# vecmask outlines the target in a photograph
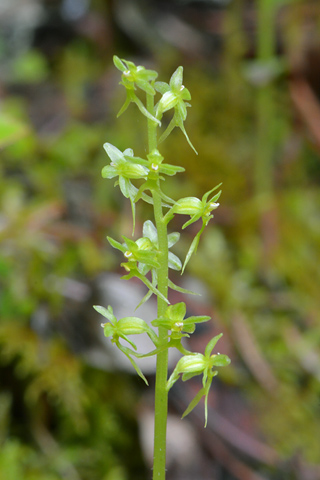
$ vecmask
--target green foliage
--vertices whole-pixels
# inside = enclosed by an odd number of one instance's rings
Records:
[[[46,80],[49,72],[47,63],[44,57],[41,53],[36,50],[28,50],[18,57],[14,62],[12,66],[11,76],[11,80],[18,83],[29,84],[40,83]]]
[[[2,113],[0,115],[0,149],[4,147],[13,143],[26,134],[26,128],[25,126],[9,116]]]

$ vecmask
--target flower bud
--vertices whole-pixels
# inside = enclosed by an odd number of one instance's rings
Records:
[[[173,207],[171,208],[172,213],[176,213],[190,215],[194,215],[201,212],[202,210],[202,203],[198,198],[194,197],[187,197],[181,199],[177,201]]]
[[[117,329],[118,333],[121,333],[125,335],[132,335],[136,334],[147,333],[150,329],[150,328],[147,323],[143,320],[137,317],[124,317],[117,322]]]
[[[163,113],[173,108],[174,108],[177,103],[178,99],[176,95],[171,91],[167,91],[169,92],[164,93],[158,104],[157,111],[157,117]]]

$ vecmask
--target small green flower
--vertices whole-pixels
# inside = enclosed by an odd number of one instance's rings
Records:
[[[119,117],[128,107],[130,103],[135,103],[138,107],[142,114],[159,124],[161,124],[159,120],[149,113],[139,98],[135,95],[136,86],[148,94],[155,95],[155,91],[151,84],[158,76],[157,72],[153,70],[149,70],[142,66],[136,66],[133,62],[122,60],[118,57],[114,55],[113,59],[115,67],[122,72],[122,75],[120,84],[126,88],[127,96],[126,100],[119,112],[117,116]]]
[[[165,313],[164,317],[157,318],[157,319],[151,322],[153,326],[164,327],[171,331],[170,339],[177,340],[183,337],[189,337],[188,333],[192,334],[195,330],[195,324],[205,322],[211,319],[209,316],[192,316],[185,319],[186,311],[186,306],[184,302],[181,302],[176,304],[168,306]]]
[[[207,424],[207,404],[209,391],[213,377],[219,373],[213,368],[217,366],[220,367],[230,365],[230,358],[226,355],[212,354],[212,351],[220,337],[221,339],[222,333],[212,338],[206,347],[204,355],[198,353],[186,355],[179,360],[167,383],[167,390],[169,390],[178,379],[181,374],[182,376],[182,380],[185,381],[197,375],[203,375],[202,383],[203,387],[202,388],[191,402],[183,414],[183,417],[190,413],[204,395],[205,399],[205,427]]]
[[[137,348],[133,341],[128,338],[128,335],[135,335],[145,333],[148,335],[155,345],[157,345],[158,338],[156,334],[146,322],[138,317],[125,317],[119,320],[114,316],[112,307],[109,305],[107,309],[101,306],[95,306],[93,308],[104,317],[108,319],[108,322],[101,324],[104,330],[104,335],[107,337],[112,337],[111,340],[128,358],[140,377],[148,384],[146,379],[138,366],[131,356],[134,352],[120,344],[119,340],[122,339],[126,341],[137,351]]]
[[[151,270],[152,282],[151,280],[152,289],[149,285],[149,291],[143,298],[138,305],[137,308],[147,301],[151,297],[152,293],[156,293],[159,297],[159,291],[156,289],[158,282],[157,268],[147,263],[139,262],[136,268],[146,281],[146,274]],[[158,236],[157,230],[152,221],[148,220],[143,225],[143,239],[149,246],[151,243],[153,251],[159,255]],[[170,251],[168,253],[168,267],[174,270],[180,270],[182,266],[180,259]],[[180,236],[179,232],[174,232],[168,235],[168,248],[170,248],[179,240]],[[132,265],[126,264],[121,264],[125,267],[131,276],[132,274]],[[180,289],[176,286],[169,279],[169,287],[173,289]],[[184,293],[194,293],[189,291],[184,291]],[[135,276],[139,276],[136,273]],[[157,257],[159,261],[159,257]]]
[[[126,241],[122,244],[121,244],[110,237],[106,237],[111,245],[111,246],[121,251],[124,255],[128,263],[135,266],[138,262],[147,266],[155,268],[159,268],[160,266],[158,259],[159,252],[154,247],[151,241],[147,238],[142,237],[134,241],[124,236],[121,237]],[[127,270],[128,272],[130,269],[130,264]]]
[[[123,245],[110,237],[107,238],[112,247],[121,251],[124,255],[127,261],[120,264],[129,273],[121,278],[125,279],[129,279],[134,277],[138,278],[148,287],[149,291],[142,301],[138,304],[137,308],[148,299],[151,295],[153,293],[164,300],[169,303],[165,296],[160,293],[156,286],[155,278],[154,276],[151,283],[145,275],[151,268],[153,273],[160,265],[158,260],[159,252],[148,238],[144,237],[134,241],[124,236],[122,236],[125,241]]]
[[[185,223],[182,227],[183,229],[200,219],[202,219],[202,227],[193,240],[186,257],[182,270],[182,274],[193,253],[196,253],[201,235],[207,225],[213,216],[212,211],[219,207],[219,203],[217,201],[221,194],[221,190],[208,200],[209,195],[218,188],[219,188],[221,184],[219,184],[211,190],[204,194],[201,200],[195,197],[186,197],[179,200],[175,203],[167,213],[164,218],[167,223],[172,219],[175,214],[181,214],[190,215],[190,220]]]
[[[119,83],[125,86],[125,88],[134,90],[136,85],[141,89],[145,91],[146,93],[155,94],[155,89],[149,84],[157,78],[158,74],[156,71],[147,69],[142,66],[136,66],[132,61],[122,60],[114,54],[113,60],[116,68],[122,72],[122,81]]]
[[[108,337],[112,337],[112,342],[115,343],[121,338],[128,342],[135,350],[137,349],[136,345],[128,337],[128,335],[133,335],[145,333],[149,335],[151,339],[155,339],[155,333],[149,326],[145,321],[137,317],[125,317],[119,320],[114,316],[112,307],[109,305],[107,309],[101,306],[95,306],[94,309],[110,321],[101,325],[103,327],[105,336]]]
[[[138,164],[131,161],[131,159],[133,156],[133,151],[130,149],[126,149],[123,153],[113,145],[109,143],[105,143],[103,146],[111,161],[110,165],[103,167],[102,172],[102,177],[110,179],[119,176],[119,182],[122,193],[123,193],[121,186],[122,181],[125,179],[136,179],[147,178],[148,173],[148,169],[144,166]]]
[[[195,222],[201,218],[207,224],[213,216],[211,212],[216,209],[220,204],[215,202],[218,200],[221,194],[221,190],[208,200],[210,194],[221,186],[221,183],[209,191],[204,194],[201,200],[195,197],[186,197],[178,200],[171,208],[167,213],[165,217],[168,221],[172,218],[174,214],[181,214],[190,215],[191,219],[183,225],[183,229]]]
[[[147,155],[149,172],[149,176],[154,173],[163,174],[170,176],[172,176],[179,172],[183,172],[186,170],[182,167],[173,165],[165,163],[162,163],[164,158],[156,148],[151,153]]]
[[[162,192],[159,183],[159,179],[164,180],[164,178],[161,174],[172,176],[179,172],[183,172],[185,168],[168,164],[162,162],[164,158],[156,148],[151,153],[147,155],[147,160],[139,157],[126,157],[127,160],[138,165],[143,166],[148,169],[148,176],[146,182],[143,183],[139,189],[135,198],[136,203],[141,197],[147,202],[144,191],[148,190],[152,192],[156,191],[164,202],[163,206],[169,207],[175,202]]]
[[[131,180],[136,179],[147,179],[149,170],[145,166],[138,164],[131,160],[133,157],[133,153],[132,149],[126,149],[123,153],[110,143],[105,143],[103,146],[111,161],[110,165],[106,165],[102,170],[102,177],[109,179],[116,177],[119,179],[115,182],[115,186],[119,185],[121,191],[125,198],[130,198],[133,220],[133,233],[135,228],[135,199],[137,195],[138,189],[132,184]]]
[[[191,100],[191,95],[188,89],[182,84],[183,78],[183,68],[181,65],[173,74],[168,85],[166,82],[156,82],[154,86],[156,90],[162,94],[162,97],[157,105],[156,112],[156,117],[161,120],[163,113],[173,108],[174,112],[173,118],[165,131],[160,138],[159,142],[164,141],[175,127],[179,127],[185,136],[192,149],[197,153],[186,132],[184,125],[187,115],[187,107],[192,106],[186,101]]]

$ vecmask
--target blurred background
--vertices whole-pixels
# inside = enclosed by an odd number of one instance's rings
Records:
[[[171,197],[198,196],[223,181],[221,204],[203,237],[197,254],[190,262],[183,284],[203,293],[201,298],[186,298],[189,314],[211,314],[212,321],[196,331],[189,348],[201,351],[215,333],[224,332],[218,350],[231,356],[232,365],[221,370],[212,387],[208,427],[204,429],[203,404],[181,422],[181,414],[199,386],[198,381],[180,382],[170,392],[168,447],[168,480],[320,480],[320,189],[320,4],[313,0],[0,0],[0,476],[0,480],[150,480],[154,363],[145,364],[149,390],[102,336],[101,321],[91,307],[95,303],[130,309],[141,299],[140,284],[120,281],[119,257],[105,239],[131,233],[131,208],[109,181],[101,179],[100,170],[109,161],[101,145],[107,141],[123,150],[131,146],[137,155],[145,156],[145,122],[132,104],[123,117],[115,118],[126,96],[111,60],[114,54],[159,71],[159,80],[168,81],[177,66],[184,65],[184,83],[193,97],[185,128],[199,153],[197,158],[178,128],[160,148],[167,162],[185,166],[187,173],[166,181],[166,191]],[[193,224],[175,247],[175,253],[183,258],[198,226]],[[138,207],[138,219],[151,213],[144,205]],[[155,306],[151,299],[145,315],[152,316]],[[183,220],[176,219],[171,228],[180,229]]]

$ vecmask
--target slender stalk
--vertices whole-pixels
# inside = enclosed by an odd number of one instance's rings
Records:
[[[154,446],[153,480],[165,480],[166,454],[166,431],[167,427],[168,395],[166,389],[168,366],[168,349],[157,354],[155,395]],[[157,192],[153,192],[154,212],[154,216],[158,234],[159,251],[161,252],[160,263],[161,267],[158,270],[158,289],[167,299],[168,291],[168,250],[167,227],[163,220],[163,216],[161,198]],[[157,146],[156,125],[153,121],[148,119],[148,140],[149,152],[153,151]],[[158,296],[157,300],[158,312],[158,317],[163,316],[168,304]],[[168,333],[167,329],[163,327],[159,327],[159,334],[160,346],[168,341]],[[152,95],[147,95],[147,110],[154,116],[154,99]]]

